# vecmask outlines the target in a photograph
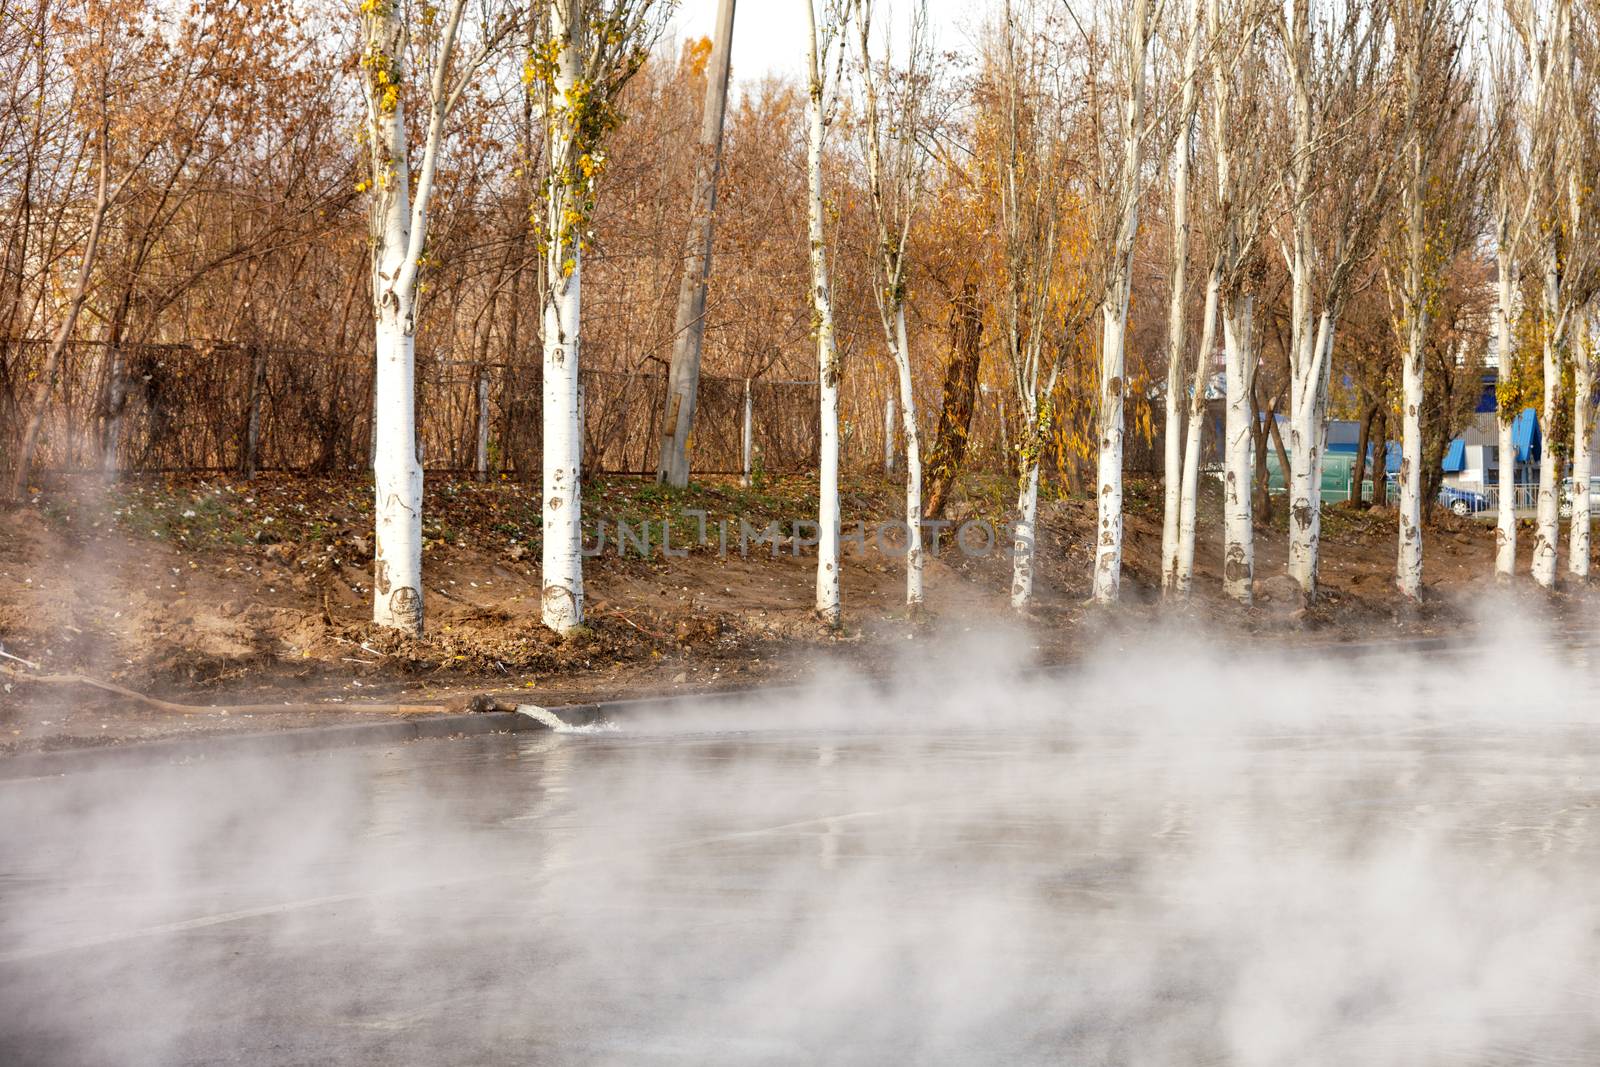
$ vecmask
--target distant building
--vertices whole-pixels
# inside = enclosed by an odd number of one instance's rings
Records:
[[[1443,488],[1478,493],[1499,487],[1499,432],[1494,369],[1484,377],[1484,389],[1468,427],[1448,444],[1441,462]],[[1325,502],[1345,501],[1352,495],[1355,459],[1360,439],[1360,422],[1334,419],[1328,422],[1322,493]],[[1542,441],[1537,413],[1533,408],[1525,408],[1512,423],[1514,483],[1524,485],[1537,483]],[[1394,435],[1387,442],[1385,473],[1391,481],[1398,475],[1402,446]],[[1268,452],[1269,485],[1274,492],[1285,487],[1274,449]],[[1372,499],[1372,447],[1370,443],[1364,481],[1366,499]],[[1279,427],[1287,444],[1287,422],[1279,417]],[[1600,453],[1600,426],[1596,427],[1595,448]]]
[[[1471,422],[1463,434],[1450,442],[1443,457],[1444,485],[1463,490],[1480,491],[1498,486],[1500,460],[1498,445],[1499,440],[1498,409],[1495,387],[1497,375],[1493,369],[1485,374],[1483,391]],[[1512,425],[1515,470],[1514,483],[1525,484],[1537,481],[1542,442],[1537,413],[1533,408],[1526,408],[1517,415]]]

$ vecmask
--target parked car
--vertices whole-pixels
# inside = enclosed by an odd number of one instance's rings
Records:
[[[1559,512],[1561,517],[1566,518],[1571,516],[1573,508],[1573,502],[1572,498],[1574,483],[1570,476],[1562,480],[1559,492]],[[1600,475],[1590,477],[1590,496],[1593,507],[1600,508]]]
[[[1479,492],[1447,486],[1441,489],[1439,502],[1450,509],[1455,514],[1463,517],[1488,510],[1489,502],[1487,497]]]

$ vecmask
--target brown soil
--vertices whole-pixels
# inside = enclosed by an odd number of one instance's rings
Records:
[[[1167,613],[1159,606],[1160,486],[1136,481],[1128,494],[1124,606],[1110,612],[1087,608],[1093,502],[1063,498],[1042,505],[1037,607],[1020,621],[1007,607],[1010,564],[1002,555],[966,559],[949,549],[927,565],[928,611],[914,620],[903,609],[903,564],[870,548],[843,567],[847,624],[841,634],[827,633],[811,616],[815,557],[760,547],[745,558],[717,553],[716,519],[731,518],[730,541],[737,545],[738,515],[752,524],[815,514],[814,490],[805,479],[781,480],[753,490],[716,482],[676,495],[635,480],[598,481],[586,488],[585,517],[657,521],[695,507],[709,512],[711,544],[680,558],[618,558],[612,545],[585,569],[589,624],[564,641],[540,626],[536,502],[523,484],[436,481],[428,487],[425,568],[428,626],[423,639],[409,639],[369,624],[372,498],[360,480],[263,477],[255,481],[148,479],[108,489],[68,484],[36,494],[31,505],[0,514],[0,647],[53,673],[84,673],[170,700],[201,705],[317,703],[317,710],[172,715],[82,688],[38,685],[15,660],[0,678],[0,751],[32,750],[234,729],[266,729],[362,718],[367,702],[445,703],[472,692],[513,693],[537,703],[793,680],[838,660],[868,670],[902,656],[908,637],[1022,624],[1040,661],[1068,660],[1089,633],[1135,631]],[[1320,600],[1305,610],[1283,573],[1286,537],[1282,514],[1257,530],[1258,606],[1244,611],[1220,598],[1215,498],[1203,506],[1197,595],[1184,614],[1194,625],[1223,633],[1318,641],[1457,633],[1466,625],[1473,594],[1489,582],[1493,529],[1440,513],[1427,533],[1428,595],[1421,606],[1404,605],[1392,587],[1396,529],[1392,513],[1331,507],[1325,516]],[[844,520],[875,524],[896,509],[896,488],[877,478],[847,485]],[[951,508],[951,518],[1004,518],[1004,482],[969,479]],[[695,521],[676,518],[673,545],[693,540]]]

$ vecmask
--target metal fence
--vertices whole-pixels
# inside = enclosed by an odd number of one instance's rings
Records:
[[[98,341],[69,344],[42,426],[34,467],[49,471],[212,471],[255,469],[318,472],[363,468],[371,461],[373,356],[365,351],[343,353],[229,343],[109,345]],[[476,469],[479,416],[490,423],[489,469],[515,476],[535,476],[540,468],[542,375],[539,367],[419,357],[416,366],[419,455],[429,470],[462,471]],[[666,375],[587,369],[579,375],[585,414],[584,467],[596,473],[654,473]],[[814,468],[820,434],[816,382],[756,380],[748,383],[756,465],[774,473]],[[702,376],[692,451],[698,473],[738,473],[741,469],[746,380]],[[0,341],[0,469],[10,471],[32,409],[33,384],[42,371],[46,341]],[[112,380],[126,382],[121,405],[112,401]]]
[[[1464,516],[1498,512],[1500,500],[1498,485],[1476,489],[1445,486],[1438,491],[1436,499],[1437,505]],[[1532,511],[1537,507],[1538,485],[1531,482],[1515,483],[1512,508],[1517,511]],[[1391,479],[1386,481],[1385,501],[1392,506],[1399,504],[1400,492],[1398,483]],[[1371,481],[1364,481],[1364,499],[1373,499]]]

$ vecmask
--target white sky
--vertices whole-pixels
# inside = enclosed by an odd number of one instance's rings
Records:
[[[737,0],[732,61],[734,81],[759,78],[769,73],[799,77],[804,69],[807,26],[804,6],[809,0]],[[979,0],[928,0],[931,36],[936,50],[967,51],[985,5]],[[711,35],[714,29],[717,0],[681,0],[670,34],[680,39]],[[892,17],[894,27],[902,27],[910,20],[909,0],[879,0],[873,22],[880,25]],[[903,28],[895,36],[903,42]]]

